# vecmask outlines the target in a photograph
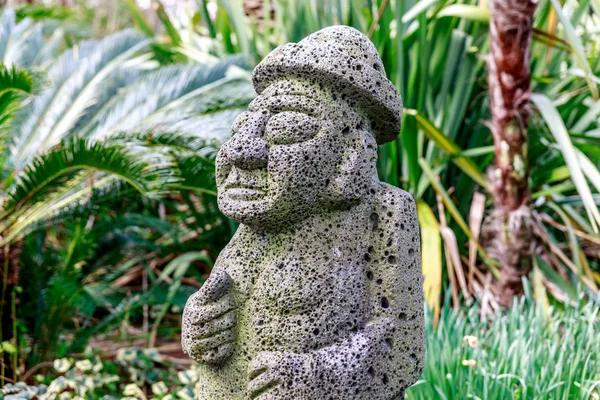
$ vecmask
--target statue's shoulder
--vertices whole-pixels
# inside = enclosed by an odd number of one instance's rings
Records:
[[[374,207],[371,219],[374,224],[370,242],[375,255],[375,259],[379,259],[379,263],[375,264],[373,268],[385,270],[391,267],[390,273],[394,274],[403,271],[415,271],[415,277],[420,276],[420,242],[419,227],[416,209],[415,201],[409,193],[403,190],[385,183],[380,183],[375,196]]]
[[[380,182],[376,194],[376,205],[380,208],[388,208],[398,210],[404,213],[415,213],[415,201],[411,194],[399,188],[383,182]]]

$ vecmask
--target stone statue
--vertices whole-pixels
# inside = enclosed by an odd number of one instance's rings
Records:
[[[218,257],[213,272],[201,289],[189,298],[184,311],[182,340],[183,350],[200,364],[202,400],[392,400],[404,398],[404,389],[415,382],[423,369],[425,347],[420,242],[414,201],[408,193],[379,181],[376,170],[377,145],[393,140],[399,134],[402,111],[401,98],[386,76],[374,44],[354,28],[335,26],[318,31],[298,43],[279,46],[254,69],[253,80],[258,96],[232,125],[232,136],[222,147],[217,157],[218,208],[227,216],[241,223],[233,239]]]

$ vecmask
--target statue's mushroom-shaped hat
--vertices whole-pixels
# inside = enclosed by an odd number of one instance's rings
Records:
[[[371,130],[378,144],[382,144],[394,140],[399,134],[402,116],[402,102],[399,94],[392,83],[387,79],[383,65],[375,46],[364,34],[353,28],[345,26],[333,26],[318,31],[306,37],[298,43],[289,43],[278,47],[265,57],[253,72],[253,82],[256,90],[259,94],[274,82],[292,76],[315,80],[348,97],[349,101],[355,104],[365,112],[371,123]]]

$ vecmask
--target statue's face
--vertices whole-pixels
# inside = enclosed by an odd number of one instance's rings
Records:
[[[350,131],[360,124],[360,118],[342,101],[334,100],[334,95],[317,85],[304,81],[286,80],[272,85],[251,103],[247,112],[240,114],[232,126],[232,136],[222,147],[217,157],[217,180],[219,209],[227,216],[247,225],[265,228],[282,227],[330,206],[331,201],[330,186],[338,183],[342,161],[347,156]]]

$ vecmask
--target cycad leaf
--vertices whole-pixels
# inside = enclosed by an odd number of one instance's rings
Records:
[[[121,187],[123,182],[115,175],[106,175],[96,180],[90,180],[88,175],[81,173],[65,184],[63,188],[44,197],[43,202],[39,202],[23,209],[10,218],[4,218],[2,243],[9,243],[17,237],[38,228],[63,221],[65,217],[82,214],[87,211],[90,205],[97,204],[103,200],[120,196]]]
[[[62,49],[65,44],[65,34],[63,29],[57,28],[52,34],[42,47],[36,59],[34,64],[42,69],[46,69],[45,67],[58,56],[60,55]]]
[[[15,15],[13,9],[6,9],[0,17],[0,60],[3,60],[4,58],[10,37],[15,25]]]
[[[148,128],[149,124],[139,128],[141,133],[133,131],[116,135],[115,140],[127,141],[142,141],[144,146],[168,146],[175,151],[182,150],[191,151],[207,159],[214,159],[220,147],[229,137],[231,125],[237,115],[245,108],[235,108],[206,114],[194,115],[181,114],[177,120],[166,119],[161,123],[157,122],[153,129]]]
[[[32,19],[26,18],[15,26],[11,33],[9,44],[5,51],[3,59],[4,63],[9,66],[15,65],[21,67],[28,68],[32,66],[43,44],[44,39],[41,24],[35,24]]]
[[[210,163],[204,158],[194,154],[181,154],[176,157],[176,161],[181,173],[181,180],[177,185],[178,187],[183,189],[199,191],[216,196],[215,173],[214,164]]]
[[[24,95],[31,94],[36,86],[34,78],[28,71],[15,68],[14,65],[11,69],[4,67],[6,66],[0,63],[0,152],[2,159],[4,156],[4,150],[6,146],[6,140],[10,131],[10,125],[12,120],[20,105],[20,101]]]
[[[100,42],[86,41],[64,53],[51,68],[48,74],[48,80],[54,84],[38,96],[31,106],[28,117],[16,135],[18,139],[14,156],[14,162],[17,168],[21,167],[30,160],[39,152],[56,144],[73,128],[87,110],[97,102],[108,79],[112,78],[124,67],[123,63],[148,45],[148,41],[144,40],[140,33],[132,30],[125,30],[105,38]]]
[[[63,186],[67,180],[73,178],[78,171],[85,170],[96,171],[112,174],[127,182],[137,190],[145,194],[152,194],[164,190],[166,186],[175,182],[178,174],[173,165],[166,160],[156,156],[148,157],[135,157],[134,153],[122,146],[116,144],[99,142],[92,143],[88,140],[83,138],[74,138],[46,154],[36,157],[19,175],[15,183],[10,189],[10,198],[4,208],[8,210],[17,210],[32,202],[36,202],[49,192],[55,191]]]
[[[227,71],[231,66],[244,65],[243,57],[229,57],[212,66],[202,65],[175,65],[162,68],[149,74],[124,90],[108,102],[97,114],[91,122],[82,129],[81,134],[97,139],[108,136],[114,132],[139,128],[140,123],[164,109],[174,109],[174,103],[190,94],[224,78]],[[177,109],[176,116],[186,115],[185,110]]]
[[[20,20],[28,17],[37,20],[45,20],[49,19],[56,20],[64,20],[75,17],[75,13],[73,9],[68,7],[55,5],[50,6],[43,4],[27,4],[16,9],[16,17]]]

